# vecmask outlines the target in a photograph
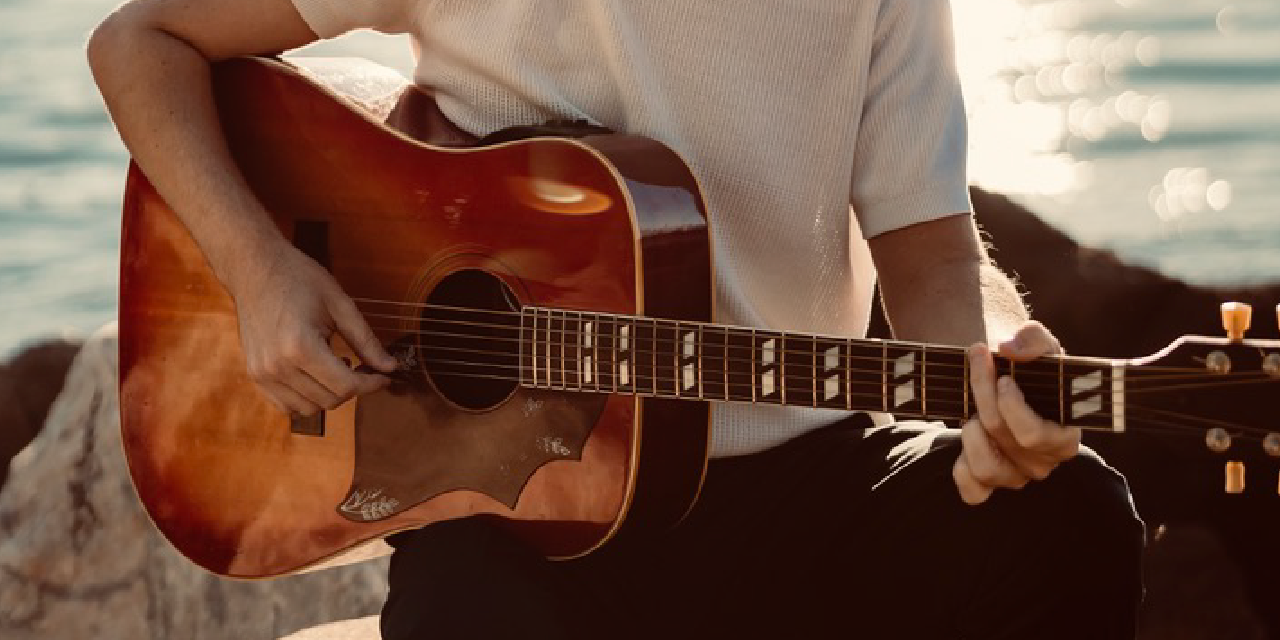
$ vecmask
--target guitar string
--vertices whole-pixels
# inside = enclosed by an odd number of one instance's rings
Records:
[[[1015,362],[1014,369],[1023,368],[1018,374],[1051,378],[1059,378],[1056,361],[1051,354],[1046,359]],[[515,343],[529,343],[525,338],[516,336],[492,336],[420,329],[402,331],[409,334],[442,337],[453,337],[466,339]],[[1177,375],[1172,374],[1166,378],[1176,378],[1180,375],[1190,377],[1204,376],[1208,369],[1188,367],[1168,367],[1140,366],[1140,368],[1126,367],[1130,371],[1177,371]],[[561,342],[553,343],[542,341],[537,344],[579,350],[580,340],[567,341],[567,337],[580,338],[591,335],[583,332],[572,332],[550,329],[553,334],[561,338]],[[880,356],[863,356],[846,353],[839,356],[841,360],[855,360],[880,363],[895,362],[896,358]],[[677,340],[633,336],[629,339],[634,344],[650,342],[680,347],[686,344]],[[957,364],[939,361],[925,361],[928,368],[966,369],[967,365],[963,363]],[[802,351],[774,349],[773,353],[798,356],[817,356],[821,354],[810,351]],[[626,353],[640,354],[673,355],[671,351],[648,350],[631,348]],[[375,331],[400,331],[399,329],[382,325],[371,325]],[[729,357],[730,361],[746,363],[759,361],[753,358]],[[728,350],[746,351],[752,347],[730,345]],[[1159,380],[1165,378],[1160,376],[1142,375],[1141,380]],[[1099,364],[1095,370],[1109,368],[1111,364]],[[1252,372],[1231,372],[1217,375],[1232,375]],[[1063,363],[1073,367],[1083,366],[1076,363]],[[715,356],[707,356],[704,347],[702,356],[723,359]],[[714,344],[714,349],[721,350],[721,344]],[[493,351],[493,355],[502,355],[503,351]],[[423,322],[436,322],[439,320],[424,320]]]
[[[559,384],[548,381],[547,385],[573,391],[594,392],[612,392],[615,388],[612,380],[603,383],[598,376],[596,384],[585,382],[579,370],[575,369],[571,380],[567,370],[561,371],[561,379]],[[633,392],[646,388],[656,388],[659,395],[666,397],[679,396],[674,390],[676,387],[674,377],[671,385],[658,383],[669,379],[637,374],[634,382],[617,390],[624,393]],[[1253,431],[1260,433],[1271,433],[1265,429],[1180,413],[1166,412],[1170,415],[1214,426],[1220,426]],[[463,361],[440,360],[435,363],[443,365],[460,365],[501,371],[505,369],[520,368],[504,365]],[[1110,405],[1127,411],[1147,409],[1160,411],[1123,399],[1124,391],[1120,391],[1121,401],[1112,400]],[[869,399],[879,401],[883,399],[883,393],[861,392],[846,392],[844,395],[851,399]],[[941,396],[937,396],[930,401],[931,405],[942,403],[963,405],[963,400],[956,400]],[[506,376],[492,376],[493,378],[525,384],[525,379]],[[709,399],[731,399],[732,387],[741,385],[730,385],[725,387],[724,397],[718,398],[713,395]],[[823,407],[815,398],[809,403],[791,403],[797,406]],[[1059,400],[1056,393],[1051,397],[1040,396],[1037,400],[1054,403]],[[433,369],[432,374],[445,375],[459,374],[462,372],[443,372]],[[825,405],[832,408],[841,408],[838,403]],[[823,400],[822,403],[830,403],[830,400]],[[631,386],[630,392],[626,387]]]
[[[1146,374],[1147,369],[1143,367],[1138,369],[1126,368],[1126,385],[1154,391],[1181,387],[1149,384],[1155,382],[1167,382],[1202,379],[1208,374],[1216,379],[1252,376],[1267,376],[1258,381],[1277,380],[1259,371],[1238,371],[1221,374],[1210,373],[1203,369],[1183,369],[1184,373],[1161,375]],[[1025,387],[1038,386],[1028,378],[1062,380],[1054,364],[1055,371],[1029,369],[1026,363],[1015,363],[1013,376]],[[443,345],[416,345],[415,350],[443,349],[488,356],[515,358],[520,356],[517,351],[468,349]],[[479,336],[449,332],[422,330],[419,334],[440,337],[452,337],[483,341],[526,342],[519,338],[507,338],[491,336]],[[894,362],[893,358],[846,355],[839,360],[856,360],[866,362],[875,362],[881,366],[874,369],[854,369],[850,370],[873,373],[878,377],[884,370],[883,365]],[[952,365],[947,363],[927,362],[925,366],[926,377],[947,380],[960,380],[964,378],[954,376],[928,375],[927,370],[938,369],[967,369],[965,364]],[[743,364],[759,363],[758,359],[707,355],[704,350],[702,356],[704,360]],[[678,352],[637,349],[633,348],[621,353],[642,356],[682,357]],[[551,354],[552,360],[562,365],[576,360]],[[666,368],[675,366],[660,362],[654,365],[650,359],[642,366]],[[576,341],[571,348],[566,340],[560,347],[575,350],[579,348]],[[848,366],[835,369],[823,369],[824,372],[849,370]],[[825,380],[830,376],[811,376],[808,380]],[[1057,389],[1059,384],[1039,385],[1039,387]],[[600,348],[596,353],[614,353],[610,349]],[[787,374],[786,378],[804,380],[794,374]],[[807,368],[813,366],[812,362],[808,364],[792,365]],[[585,352],[579,351],[576,358],[587,357]],[[641,366],[638,360],[632,358],[632,366]],[[782,363],[773,363],[777,366],[786,366]]]
[[[1205,430],[1200,427],[1170,422],[1168,417],[1161,416],[1162,420],[1147,419],[1142,423],[1128,425],[1126,430],[1150,432],[1158,429],[1167,432],[1175,432],[1181,435],[1203,437]],[[626,390],[622,389],[615,391],[611,389],[574,389],[538,386],[533,388],[548,390],[559,390],[586,393],[605,393],[645,397],[671,398],[672,394],[658,394],[641,389]],[[1236,434],[1229,434],[1235,439],[1242,439],[1260,442],[1273,431],[1241,425],[1229,425]],[[460,372],[437,372],[437,375],[474,379],[487,379],[511,382],[522,382],[509,377]],[[719,398],[695,398],[705,400],[757,404],[762,403],[747,396],[739,397],[730,396]],[[1115,428],[1102,426],[1085,426],[1067,425],[1084,430],[1113,433]],[[935,419],[962,420],[965,418],[957,414],[932,414],[924,417]],[[1148,407],[1131,407],[1127,411],[1145,412],[1149,413],[1159,411]],[[1199,418],[1168,412],[1181,419],[1194,420],[1204,420]],[[817,408],[843,409],[843,407],[819,405]],[[952,404],[959,404],[959,402],[940,399],[937,401]],[[907,413],[911,418],[915,415]]]
[[[962,347],[880,339],[834,337],[789,333],[767,329],[751,329],[691,321],[680,321],[639,317],[631,317],[635,322],[623,323],[618,320],[626,316],[612,316],[611,318],[597,317],[589,321],[616,327],[625,325],[646,331],[665,332],[677,330],[670,323],[680,322],[689,327],[709,327],[718,332],[744,337],[815,341],[829,347],[841,347],[863,349],[882,349],[885,345],[910,352],[924,350],[934,354],[965,356],[968,349]],[[438,322],[499,329],[517,333],[534,328],[521,325],[486,323],[454,319],[396,315],[365,312],[366,316],[419,323]],[[1091,365],[1108,366],[1112,359],[1085,357],[1061,354],[1071,366]],[[580,330],[565,329],[570,316],[563,315],[557,318],[547,317],[563,323],[560,329],[549,328],[556,333],[578,336],[588,335]],[[474,313],[502,313],[524,316],[522,311],[493,311],[441,306],[441,308]],[[1197,368],[1146,365],[1145,370],[1201,371]],[[682,344],[678,338],[666,338],[652,336],[645,339],[661,344]],[[775,349],[777,353],[801,355],[812,354],[813,350]],[[384,326],[380,329],[410,333],[422,333],[416,330]],[[562,314],[593,314],[596,312],[557,311]],[[496,339],[517,340],[521,338],[492,336]],[[1046,354],[1046,358],[1058,358],[1060,354]],[[962,366],[938,362],[939,366]],[[536,327],[540,331],[546,331],[550,326]],[[738,348],[754,348],[755,344]]]
[[[637,360],[616,360],[612,364],[629,363],[633,369],[642,371],[648,378],[666,381],[683,376],[683,367],[692,363],[685,361],[680,363]],[[1135,392],[1160,392],[1194,387],[1198,385],[1165,385],[1137,384],[1153,381],[1177,381],[1203,379],[1204,373],[1196,375],[1125,377],[1125,390]],[[418,351],[443,350],[517,361],[522,355],[508,351],[491,351],[439,345],[414,347]],[[1200,383],[1206,385],[1243,382],[1267,383],[1276,379],[1258,372],[1237,372],[1225,374],[1212,374],[1213,382]],[[550,355],[545,358],[540,355],[534,367],[549,359],[556,372],[581,372],[590,355],[573,359]],[[791,373],[779,376],[785,380],[811,384],[816,381],[826,382],[835,377],[847,376],[846,369],[824,369],[825,375]],[[514,369],[520,371],[530,367],[522,363],[506,363],[437,359],[433,362]],[[1041,384],[1019,378],[1029,372],[1022,371],[1013,376],[1023,390],[1052,390],[1055,394],[1064,386],[1056,384]],[[926,370],[918,377],[923,381],[938,380],[950,382],[965,381],[963,377],[931,373]],[[882,369],[874,372],[875,381],[857,382],[856,384],[881,384]],[[710,357],[706,360],[745,363],[751,360]],[[673,358],[679,354],[658,352],[634,351],[631,353],[658,354]],[[709,371],[715,376],[718,372],[700,365],[698,370],[704,374]],[[593,366],[593,376],[615,375],[611,372],[602,373]],[[726,375],[745,376],[744,371],[723,371]],[[797,365],[804,369],[811,369],[809,365]],[[597,365],[606,361],[596,360]],[[533,358],[532,353],[523,355]],[[1222,378],[1232,378],[1228,382]],[[1099,380],[1099,388],[1104,384]]]

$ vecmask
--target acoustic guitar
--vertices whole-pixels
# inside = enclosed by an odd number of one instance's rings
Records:
[[[956,347],[773,331],[714,324],[710,244],[698,182],[675,152],[650,139],[625,135],[535,137],[464,149],[426,145],[383,124],[406,83],[376,66],[321,63],[309,70],[277,60],[254,58],[221,62],[214,70],[215,97],[233,157],[285,236],[335,276],[401,364],[390,386],[308,419],[290,419],[267,402],[247,376],[232,300],[214,276],[189,233],[135,165],[129,172],[123,215],[120,315],[120,400],[124,447],[139,497],[158,528],[180,552],[212,573],[243,578],[279,576],[379,553],[388,534],[447,519],[489,515],[551,558],[584,555],[615,536],[658,530],[680,521],[696,500],[706,467],[711,402],[793,405],[842,411],[885,411],[904,417],[961,420],[974,411],[964,350]],[[1232,307],[1227,338],[1187,337],[1141,361],[1056,356],[999,367],[1017,379],[1032,406],[1046,417],[1087,429],[1191,434],[1221,452],[1244,440],[1280,456],[1280,438],[1256,408],[1280,390],[1280,342],[1243,340],[1244,309]],[[351,349],[335,338],[334,350],[358,365]],[[1229,466],[1237,490],[1244,472]]]

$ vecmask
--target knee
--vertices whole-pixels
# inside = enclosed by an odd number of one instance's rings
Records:
[[[1059,548],[1065,554],[1072,548],[1083,559],[1115,564],[1114,569],[1138,566],[1145,539],[1144,526],[1136,511],[1127,483],[1122,475],[1091,450],[1083,447],[1080,454],[1062,464],[1043,481],[1030,485],[1021,492],[1009,492],[1010,494],[1025,493],[1022,508],[1031,511],[1030,516],[1039,535],[1066,543]]]

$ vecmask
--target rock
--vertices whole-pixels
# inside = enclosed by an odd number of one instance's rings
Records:
[[[140,506],[128,477],[120,443],[116,386],[116,340],[113,326],[94,335],[78,354],[41,433],[13,462],[11,480],[0,492],[0,637],[6,640],[65,639],[158,639],[275,638],[318,623],[377,613],[385,594],[385,562],[367,563],[275,580],[250,582],[226,580],[205,573],[180,556],[157,533]]]
[[[38,435],[50,407],[62,388],[68,370],[83,341],[76,339],[53,339],[25,348],[7,364],[0,364],[0,489],[4,486],[11,459]]]

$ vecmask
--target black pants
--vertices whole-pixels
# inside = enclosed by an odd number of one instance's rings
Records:
[[[950,471],[959,451],[958,432],[936,424],[906,423],[867,431],[851,420],[807,434],[764,453],[712,461],[700,501],[684,523],[661,537],[612,543],[582,559],[562,562],[546,561],[484,520],[471,519],[442,523],[394,537],[389,596],[381,620],[386,640],[473,638],[851,638],[1088,639],[1133,638],[1141,592],[1140,555],[1144,536],[1122,477],[1088,450],[1062,465],[1047,479],[1018,491],[999,491],[982,507],[965,506],[954,487]]]

